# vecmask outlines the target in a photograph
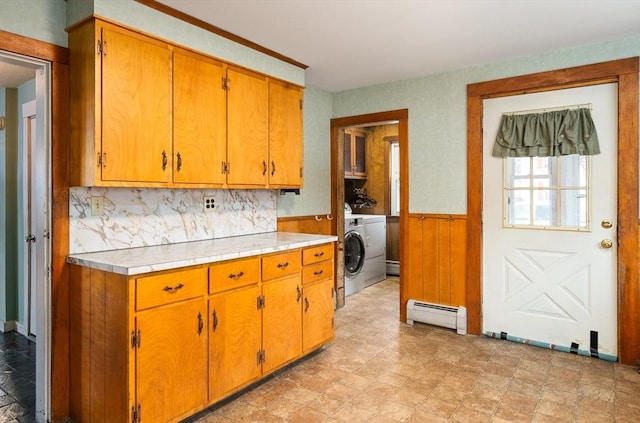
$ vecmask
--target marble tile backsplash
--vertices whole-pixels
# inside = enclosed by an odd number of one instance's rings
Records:
[[[277,231],[277,219],[276,192],[271,190],[254,190],[168,189],[75,187],[70,189],[69,203],[70,231],[70,254],[91,252],[219,238]],[[103,197],[104,211],[100,216],[91,216],[91,197]],[[211,211],[204,211],[203,202],[204,196],[215,196],[217,206]]]

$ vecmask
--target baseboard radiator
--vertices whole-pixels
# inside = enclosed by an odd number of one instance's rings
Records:
[[[456,330],[459,335],[466,335],[467,331],[467,311],[464,306],[454,307],[431,303],[423,302],[411,299],[407,303],[407,324],[413,325],[414,321],[448,328]]]

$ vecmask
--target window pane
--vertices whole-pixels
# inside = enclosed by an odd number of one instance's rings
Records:
[[[560,177],[560,186],[565,187],[586,187],[586,166],[587,156],[571,155],[569,156],[563,156],[559,158],[561,172]]]
[[[507,158],[506,171],[508,176],[506,186],[509,187],[530,187],[530,167],[531,159],[527,157],[528,158]]]
[[[532,157],[533,165],[533,175],[550,175],[550,164],[551,158],[545,157]]]
[[[539,190],[534,192],[533,206],[534,214],[534,225],[545,226],[557,226],[557,220],[556,216],[557,212],[556,203],[556,190]]]
[[[395,142],[391,144],[390,173],[390,187],[391,191],[390,196],[391,209],[390,211],[391,215],[400,215],[400,185],[399,144]]]
[[[562,190],[560,193],[561,198],[560,199],[560,226],[576,227],[581,228],[587,228],[587,197],[585,188],[578,190]]]
[[[508,197],[507,202],[508,204],[506,222],[511,225],[531,225],[530,191],[528,190],[515,190],[506,192]]]

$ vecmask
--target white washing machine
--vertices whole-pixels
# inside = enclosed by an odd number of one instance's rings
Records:
[[[386,216],[382,215],[363,215],[365,240],[365,261],[363,271],[365,280],[364,285],[366,287],[386,279]]]
[[[365,287],[365,276],[363,271],[365,260],[365,246],[364,223],[363,218],[354,216],[345,216],[344,260],[345,290],[345,296],[353,294],[359,291]]]

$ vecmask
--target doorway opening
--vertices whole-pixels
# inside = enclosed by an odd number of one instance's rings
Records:
[[[13,382],[21,384],[13,390],[18,409],[35,417],[36,421],[48,421],[50,412],[50,307],[50,279],[51,247],[50,243],[51,189],[50,164],[51,138],[50,125],[51,81],[50,63],[0,50],[0,114],[4,118],[0,138],[3,147],[0,151],[0,197],[5,206],[0,216],[2,230],[0,234],[0,290],[4,299],[0,305],[0,324],[4,340],[9,339],[9,332],[15,345],[21,345],[25,351],[32,351],[35,343],[35,370],[32,361],[12,367],[11,377]],[[20,341],[21,337],[27,338],[28,342]]]
[[[375,281],[379,274],[386,272],[386,261],[390,253],[396,256],[397,270],[402,290],[402,247],[401,243],[403,226],[402,222],[407,218],[408,194],[408,110],[401,110],[331,119],[332,153],[332,212],[336,218],[338,245],[336,280],[337,302],[339,308],[345,305],[345,297],[354,290],[346,287],[352,280],[345,281],[345,253],[348,259],[353,252],[347,250],[345,234],[358,231],[358,225],[362,225],[362,232],[368,228],[371,234],[377,233],[377,242],[370,245],[369,272],[364,265],[362,280]],[[396,192],[391,189],[392,178],[389,171],[394,143],[398,160]],[[397,198],[397,213],[391,213],[394,193]],[[366,215],[367,219],[357,222],[361,215]],[[357,223],[351,230],[346,224]],[[384,256],[384,260],[380,263],[378,253]],[[384,242],[383,252],[380,251],[380,242]],[[365,252],[367,247],[365,234]],[[355,245],[360,243],[349,243]]]

